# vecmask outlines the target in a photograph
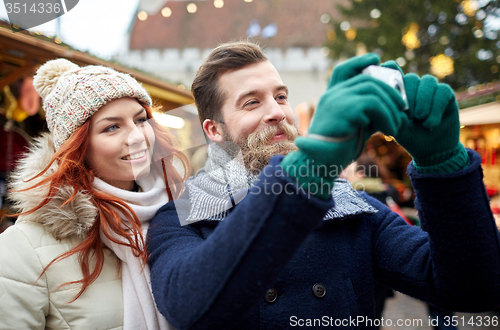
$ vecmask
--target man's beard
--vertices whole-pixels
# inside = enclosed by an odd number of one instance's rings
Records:
[[[223,135],[224,140],[227,141],[236,143],[241,149],[245,167],[253,174],[259,174],[262,169],[268,164],[272,156],[277,155],[286,155],[292,151],[299,150],[293,142],[299,135],[298,128],[283,121],[276,125],[270,125],[263,129],[252,133],[247,137],[241,138],[235,141],[230,135],[225,125],[222,125]],[[275,142],[271,141],[275,136],[278,130],[282,130],[287,139]]]

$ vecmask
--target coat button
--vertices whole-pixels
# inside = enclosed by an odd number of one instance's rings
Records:
[[[324,285],[320,283],[316,283],[318,284],[314,284],[312,288],[313,293],[317,298],[321,298],[325,296],[326,294],[326,289]]]
[[[272,288],[268,290],[267,291],[264,297],[265,301],[269,303],[274,303],[276,301],[277,297],[277,291],[273,288]]]

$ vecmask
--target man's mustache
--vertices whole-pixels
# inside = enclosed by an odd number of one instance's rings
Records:
[[[271,143],[271,141],[278,132],[279,131],[283,131],[288,141],[294,141],[299,135],[298,129],[294,126],[290,124],[285,121],[283,121],[276,125],[270,125],[261,130],[260,130],[249,135],[247,141],[248,147],[252,148]]]

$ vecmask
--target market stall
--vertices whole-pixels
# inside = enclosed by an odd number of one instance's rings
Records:
[[[460,137],[460,141],[467,147],[476,151],[481,155],[484,173],[484,181],[490,196],[497,194],[500,189],[500,152],[500,103],[496,102],[492,102],[460,110],[460,122],[462,126]]]

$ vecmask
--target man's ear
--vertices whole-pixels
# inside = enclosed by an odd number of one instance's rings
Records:
[[[223,140],[222,130],[220,126],[222,124],[213,120],[209,119],[205,119],[203,123],[203,128],[208,138],[214,142],[221,143],[224,139]]]

